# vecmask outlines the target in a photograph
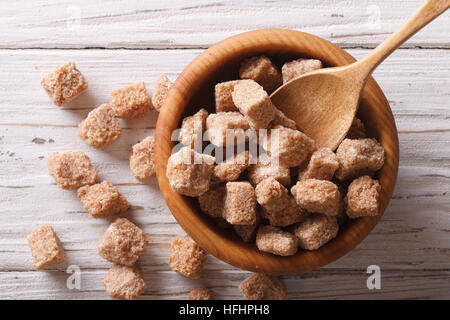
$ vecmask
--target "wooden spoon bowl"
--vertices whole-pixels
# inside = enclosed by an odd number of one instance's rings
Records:
[[[305,33],[289,30],[267,29],[244,33],[227,39],[210,48],[197,57],[180,75],[171,88],[167,99],[158,119],[156,131],[156,170],[160,188],[170,210],[180,225],[204,250],[218,258],[238,268],[256,272],[264,272],[268,274],[296,274],[318,268],[340,258],[360,243],[376,225],[389,203],[397,177],[399,153],[397,129],[389,104],[375,80],[369,79],[362,95],[358,115],[364,123],[370,137],[376,137],[384,147],[386,156],[385,164],[376,176],[382,187],[380,198],[380,214],[376,217],[366,217],[348,221],[341,229],[337,237],[316,251],[300,251],[293,256],[282,257],[260,252],[254,244],[245,244],[231,229],[220,227],[217,222],[201,212],[196,199],[182,196],[172,190],[166,176],[167,161],[176,142],[171,141],[172,132],[179,127],[183,117],[192,114],[202,107],[214,113],[214,85],[219,82],[238,79],[239,64],[245,58],[261,54],[267,55],[280,67],[282,63],[296,58],[307,57],[319,59],[328,67],[347,65],[355,61],[353,57],[340,48],[321,38]]]

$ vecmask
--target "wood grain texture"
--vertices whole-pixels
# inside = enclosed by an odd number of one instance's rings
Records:
[[[314,34],[345,47],[368,47],[372,48],[380,43],[400,26],[421,4],[422,0],[405,0],[401,1],[383,0],[375,2],[368,0],[352,0],[344,1],[324,0],[316,1],[284,0],[278,1],[256,0],[241,1],[219,0],[175,0],[171,1],[159,0],[146,1],[132,0],[119,2],[112,0],[98,2],[87,0],[74,2],[69,0],[58,1],[40,0],[41,1],[10,2],[0,10],[0,30],[2,37],[0,47],[5,48],[184,48],[205,48],[229,36],[251,30],[265,28],[282,28],[298,30]],[[422,47],[437,48],[449,48],[450,42],[446,26],[450,25],[450,13],[441,16],[441,21],[432,23],[424,33],[420,34],[404,46],[409,48]]]
[[[45,158],[50,153],[77,149],[85,151],[92,159],[102,179],[109,179],[129,199],[133,207],[126,216],[136,222],[148,234],[150,245],[139,262],[148,283],[144,298],[164,299],[185,298],[190,289],[200,284],[211,286],[219,298],[242,298],[236,285],[248,275],[210,256],[203,279],[192,281],[169,271],[166,258],[172,237],[184,233],[168,210],[159,192],[156,179],[142,185],[134,179],[128,168],[128,153],[133,143],[154,132],[157,113],[153,112],[141,120],[120,122],[125,129],[122,138],[104,151],[93,150],[76,137],[76,127],[93,107],[108,100],[111,90],[143,79],[150,88],[158,75],[164,72],[173,80],[202,50],[138,50],[134,49],[193,48],[204,47],[233,34],[261,27],[291,27],[320,35],[344,47],[374,47],[399,26],[422,1],[379,1],[381,22],[380,29],[368,29],[370,1],[323,1],[312,3],[297,1],[197,1],[194,7],[190,1],[160,1],[95,4],[91,1],[81,2],[81,25],[79,30],[64,29],[70,19],[72,2],[42,0],[31,2],[10,2],[0,10],[2,37],[0,63],[0,299],[108,299],[101,283],[110,264],[97,256],[95,245],[109,222],[90,219],[73,192],[60,190],[46,173]],[[374,77],[382,88],[393,110],[400,137],[400,164],[398,180],[391,202],[383,217],[365,241],[341,259],[323,268],[297,276],[281,277],[293,299],[324,298],[328,299],[363,298],[449,299],[450,217],[450,125],[450,63],[448,29],[450,16],[447,12],[412,39],[405,48],[397,51],[375,71]],[[69,261],[82,268],[82,290],[67,290],[66,281],[65,265],[58,266],[58,271],[37,272],[32,270],[31,259],[25,236],[36,226],[45,223],[53,224],[69,254]],[[53,106],[39,84],[40,77],[68,58],[75,61],[89,82],[89,92],[63,108]],[[366,267],[373,264],[380,265],[382,272],[382,289],[369,291],[366,287]],[[370,51],[363,49],[350,49],[349,53],[360,59]],[[60,50],[54,48],[101,48],[88,50]],[[17,50],[46,47],[50,50]],[[102,50],[108,47],[121,50]]]

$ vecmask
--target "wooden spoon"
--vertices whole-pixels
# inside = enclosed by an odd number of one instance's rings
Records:
[[[365,57],[361,60],[346,66],[321,69],[301,76],[283,85],[271,95],[272,102],[290,118],[296,122],[298,129],[314,139],[318,147],[328,147],[334,151],[347,134],[357,111],[361,94],[368,79],[375,68],[397,48],[418,31],[449,8],[450,0],[428,0],[403,26]]]

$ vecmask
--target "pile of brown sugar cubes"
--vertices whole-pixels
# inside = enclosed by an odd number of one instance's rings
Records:
[[[338,235],[339,227],[349,219],[378,215],[381,186],[373,177],[384,164],[384,149],[376,139],[368,137],[361,119],[355,118],[350,131],[336,151],[318,147],[314,140],[296,128],[296,124],[272,104],[269,95],[281,85],[307,72],[322,68],[322,61],[311,59],[300,59],[285,63],[280,71],[268,57],[256,56],[242,61],[239,72],[241,79],[215,84],[215,113],[209,113],[204,108],[183,120],[180,129],[178,151],[173,153],[168,160],[167,175],[172,189],[177,193],[198,199],[200,209],[207,215],[217,220],[219,225],[230,226],[244,242],[254,242],[260,251],[282,256],[294,255],[299,250],[317,250]],[[253,141],[263,151],[255,153],[250,150],[249,141]],[[216,155],[224,148],[228,153],[224,160]]]
[[[118,217],[129,209],[130,205],[126,198],[121,194],[113,184],[107,181],[98,182],[98,175],[88,156],[79,150],[50,155],[47,159],[48,171],[60,188],[67,190],[77,190],[77,196],[92,218],[114,218],[97,245],[98,255],[113,264],[103,282],[106,290],[111,297],[121,299],[135,299],[143,293],[147,286],[135,263],[144,251],[148,243],[143,231],[127,219]],[[170,86],[167,76],[162,76],[157,79],[155,90],[151,100],[143,81],[112,92],[109,104],[104,104],[91,111],[79,125],[77,134],[84,142],[97,149],[101,149],[117,141],[123,133],[118,118],[130,119],[144,116],[151,110],[161,108]],[[43,78],[41,84],[55,105],[61,106],[73,100],[88,88],[87,82],[73,62],[68,62]],[[27,237],[33,258],[33,265],[38,271],[66,261],[66,256],[61,242],[53,229],[50,225],[43,225],[36,229]],[[129,161],[131,171],[138,181],[144,181],[155,175],[154,156],[154,138],[149,136],[133,146]]]

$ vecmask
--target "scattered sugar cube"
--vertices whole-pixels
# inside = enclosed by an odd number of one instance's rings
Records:
[[[60,241],[53,229],[50,225],[42,225],[34,230],[29,234],[27,238],[28,242],[33,258],[33,265],[36,270],[44,269],[61,263],[66,261],[66,256],[64,250]]]
[[[265,252],[271,253],[275,255],[284,256],[288,256],[293,255],[297,252],[298,246],[297,240],[295,236],[290,232],[284,231],[280,228],[271,226],[260,226],[257,233],[256,238],[256,244],[259,250]]]
[[[271,126],[281,125],[281,126],[295,130],[297,129],[295,121],[287,117],[282,111],[275,107],[274,108],[275,111],[274,118],[271,123]]]
[[[78,150],[74,152],[68,152],[60,154],[54,154],[49,156],[47,160],[48,173],[53,177],[57,185],[64,189],[76,189],[85,185],[90,185],[96,183],[98,176],[96,171],[92,166],[91,162],[88,156]]]
[[[84,207],[93,218],[105,218],[114,216],[126,211],[130,205],[126,198],[122,196],[114,186],[110,182],[104,181],[102,183],[89,186],[84,186],[78,189],[78,196]]]
[[[129,160],[130,168],[134,176],[140,181],[144,181],[152,177],[155,173],[155,140],[153,136],[148,136],[143,140],[132,147],[132,153]]]
[[[300,208],[289,194],[288,190],[274,178],[267,178],[262,181],[256,186],[255,191],[257,201],[265,210],[264,215],[269,221],[272,226],[280,226],[284,227],[295,223],[301,221],[306,212]]]
[[[112,298],[117,299],[134,300],[138,298],[145,290],[147,286],[140,272],[137,267],[133,266],[124,266],[115,264],[114,266],[109,269],[106,276],[103,281],[103,284],[107,292]]]
[[[210,181],[215,161],[214,157],[207,155],[198,153],[189,147],[184,147],[179,151],[171,155],[168,161],[166,173],[172,189],[176,192],[183,195],[192,197],[199,196],[207,191],[210,186]]]
[[[42,86],[56,106],[61,106],[71,101],[82,93],[88,88],[88,84],[84,77],[76,67],[75,62],[70,61],[60,66],[51,73],[42,78],[41,83]]]
[[[282,68],[282,72],[283,84],[293,79],[297,78],[306,73],[322,68],[322,63],[320,60],[312,59],[300,59],[285,63]]]
[[[302,249],[309,250],[315,250],[319,248],[328,242],[332,239],[336,237],[339,228],[335,217],[329,217],[316,213],[314,213],[308,218],[303,222],[296,226],[293,231],[298,240],[299,245]]]
[[[223,212],[223,216],[230,224],[237,225],[251,225],[256,223],[256,195],[253,186],[248,182],[228,182],[226,185],[226,192]]]
[[[208,116],[208,112],[204,109],[200,109],[197,113],[192,116],[183,119],[181,129],[180,128],[179,141],[184,145],[190,147],[199,152],[201,152],[203,144],[203,134],[206,129],[206,120]]]
[[[367,138],[367,136],[364,124],[363,123],[359,118],[355,117],[349,130],[346,137],[348,139],[356,139]]]
[[[232,95],[233,101],[248,122],[251,128],[256,130],[259,129],[266,129],[275,116],[275,108],[270,99],[266,91],[259,84],[252,80],[242,80],[235,84]]]
[[[152,105],[144,82],[139,82],[130,86],[113,91],[110,98],[110,104],[116,114],[117,117],[122,118],[138,118],[143,117],[146,113],[152,109]]]
[[[339,167],[336,172],[336,177],[342,181],[348,181],[363,175],[371,175],[382,167],[384,163],[384,148],[374,139],[345,139],[338,148],[336,153],[339,161]]]
[[[222,217],[224,203],[225,197],[225,186],[221,184],[219,185],[214,185],[207,191],[198,197],[199,202],[201,210],[205,213],[214,218],[218,218]]]
[[[246,136],[246,131],[250,128],[249,124],[242,114],[238,112],[221,112],[209,115],[206,121],[207,134],[210,142],[217,146],[226,146],[227,142],[236,145],[240,142],[245,143],[243,142],[248,141],[248,136]]]
[[[191,290],[188,296],[188,299],[191,300],[214,300],[214,295],[211,289],[201,286]]]
[[[117,218],[108,228],[97,245],[98,254],[103,258],[111,262],[127,266],[133,266],[148,244],[144,232],[130,221],[124,218]]]
[[[78,128],[77,135],[84,141],[90,145],[98,149],[101,149],[111,144],[121,137],[122,130],[113,110],[108,104],[104,104],[89,112],[89,113],[86,119],[81,122]]]
[[[280,165],[288,167],[295,167],[301,165],[311,154],[315,148],[315,141],[300,131],[277,125],[268,131],[267,135],[263,135],[261,138],[263,147],[265,148],[272,159],[278,159]]]
[[[256,56],[247,59],[242,62],[240,68],[239,72],[241,79],[251,79],[255,81],[263,87],[265,91],[270,93],[282,85],[282,78],[281,74],[277,68],[270,60],[270,59],[264,56]]]
[[[213,176],[212,176],[214,180],[223,181],[233,181],[237,180],[243,171],[249,167],[251,159],[251,155],[248,151],[244,151],[230,159],[227,160],[215,166],[213,172]]]
[[[337,185],[329,181],[313,179],[306,179],[308,180],[299,181],[291,190],[292,193],[298,205],[310,212],[315,212],[324,214],[330,216],[336,216],[338,213],[339,205],[341,197]]]
[[[239,288],[243,296],[247,300],[288,300],[288,294],[285,288],[277,278],[261,273],[255,273],[240,283]]]
[[[375,180],[368,176],[363,176],[354,180],[349,186],[347,194],[344,200],[346,207],[346,211],[349,218],[356,218],[364,216],[377,216],[379,213],[379,196],[381,189],[379,182]]]
[[[191,238],[178,236],[173,241],[171,245],[168,259],[170,268],[174,271],[179,273],[189,278],[195,279],[200,278],[205,264],[207,256],[205,251],[198,246]]]
[[[240,80],[235,80],[233,81],[229,81],[216,84],[215,89],[215,104],[217,113],[222,112],[235,112],[240,110],[235,106],[232,97],[232,93],[234,89],[234,85]]]
[[[258,158],[257,163],[249,166],[248,171],[248,175],[250,183],[255,186],[265,179],[271,177],[278,181],[285,186],[290,186],[291,182],[290,168],[277,164],[277,161],[273,161],[267,154],[263,154]]]
[[[332,179],[336,170],[338,169],[339,165],[336,154],[328,148],[320,148],[313,153],[309,162],[306,168],[299,172],[298,180],[300,181],[308,179],[328,180]]]
[[[165,101],[169,91],[171,84],[171,83],[167,77],[167,76],[163,74],[158,77],[156,81],[155,86],[154,92],[152,98],[152,102],[154,107],[157,111],[161,111],[160,110],[164,104]]]

